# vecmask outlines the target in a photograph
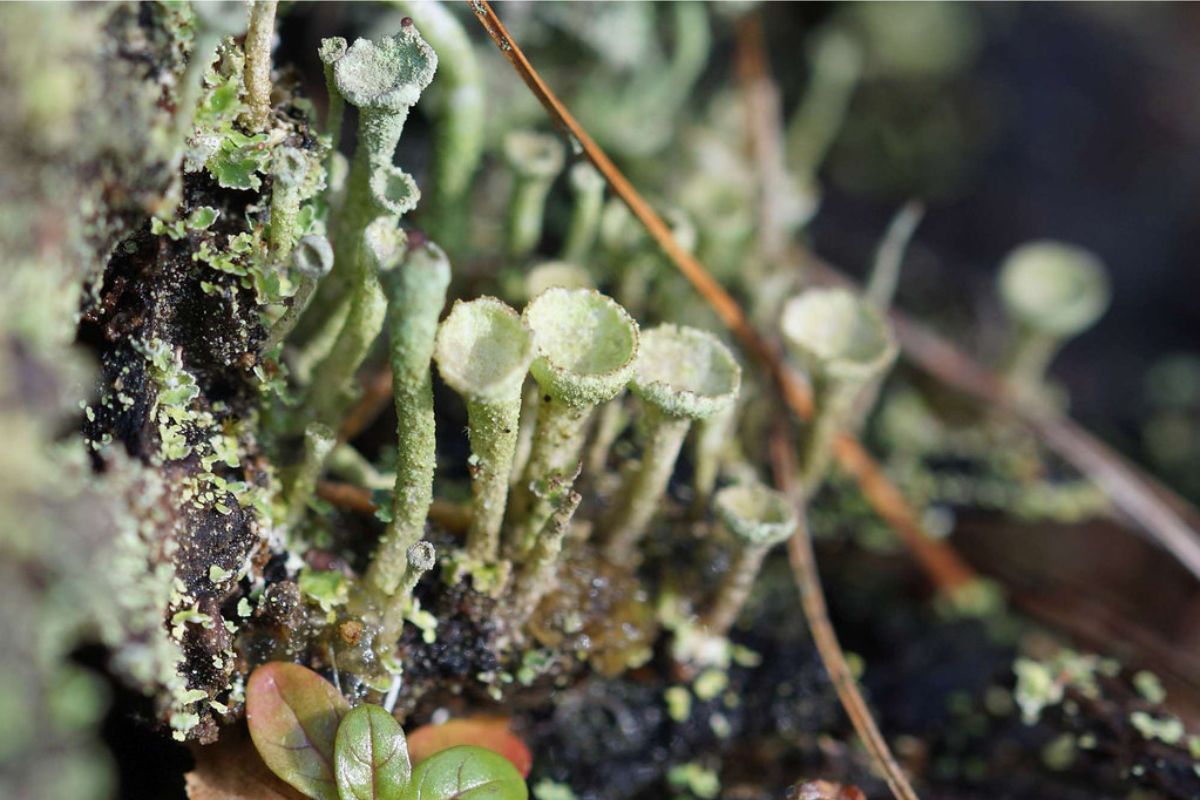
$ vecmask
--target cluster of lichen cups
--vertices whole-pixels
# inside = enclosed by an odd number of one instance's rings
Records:
[[[447,580],[471,580],[475,589],[499,598],[516,634],[557,581],[573,516],[583,499],[574,486],[584,463],[601,464],[634,407],[640,458],[625,465],[606,512],[594,522],[597,549],[611,562],[635,569],[688,433],[695,423],[697,508],[710,501],[734,551],[733,565],[699,619],[712,637],[724,637],[738,616],[767,550],[793,532],[798,522],[789,498],[751,481],[716,492],[720,443],[735,426],[742,370],[721,340],[702,330],[667,323],[643,332],[623,306],[593,288],[589,272],[578,265],[600,233],[604,186],[590,165],[575,164],[570,176],[575,208],[563,261],[543,263],[526,271],[526,305],[520,313],[494,296],[456,302],[440,323],[452,271],[447,253],[423,237],[406,237],[398,221],[420,198],[413,180],[391,162],[408,111],[431,80],[438,58],[410,24],[399,34],[379,42],[327,40],[320,50],[332,96],[329,123],[336,135],[344,102],[359,109],[359,145],[343,179],[336,155],[329,161],[330,246],[321,236],[302,239],[293,251],[281,231],[294,215],[297,169],[286,150],[278,157],[272,215],[282,233],[271,246],[279,260],[291,256],[300,280],[293,304],[270,335],[277,342],[296,325],[291,343],[313,365],[294,430],[303,436],[304,458],[287,477],[289,527],[297,526],[326,462],[355,460],[334,432],[355,396],[353,378],[386,326],[399,440],[388,524],[343,619],[367,622],[339,662],[377,686],[386,685],[404,622],[416,613],[412,590],[441,556]],[[785,337],[812,380],[820,411],[805,444],[803,482],[809,487],[824,471],[833,431],[844,424],[855,393],[889,365],[895,348],[876,314],[850,294],[811,292],[790,302],[782,323]],[[472,501],[465,545],[455,553],[435,554],[425,535],[431,508],[436,458],[433,370],[435,366],[445,384],[462,398],[467,411]],[[530,253],[539,240],[548,187],[563,168],[564,145],[552,137],[523,133],[510,136],[504,151],[514,179],[507,251],[516,260]],[[622,402],[627,388],[637,403]]]

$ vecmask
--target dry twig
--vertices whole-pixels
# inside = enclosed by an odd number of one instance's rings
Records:
[[[894,796],[902,800],[916,800],[917,796],[890,751],[860,693],[829,618],[808,528],[805,501],[794,484],[793,477],[796,473],[796,452],[787,421],[780,419],[771,440],[770,448],[773,477],[777,488],[795,499],[800,506],[798,531],[788,540],[788,554],[806,618],[816,647],[841,703],[868,752],[877,763]]]

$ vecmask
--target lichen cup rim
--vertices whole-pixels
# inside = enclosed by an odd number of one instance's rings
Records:
[[[535,353],[531,371],[541,388],[558,399],[573,405],[594,405],[612,399],[629,383],[637,360],[640,338],[638,325],[625,309],[612,299],[593,289],[568,289],[553,287],[542,292],[527,304],[522,314],[533,333]]]
[[[794,533],[798,524],[798,518],[791,502],[784,494],[758,483],[733,485],[720,489],[713,497],[713,508],[718,517],[739,540],[754,545],[773,545],[785,540]]]
[[[439,327],[434,350],[434,357],[443,380],[457,392],[471,399],[482,401],[509,399],[519,396],[520,389],[533,358],[533,335],[526,321],[514,309],[495,297],[483,296],[469,301],[457,300]]]
[[[397,216],[402,216],[414,210],[420,202],[421,194],[419,187],[414,179],[402,169],[394,165],[382,165],[371,172],[369,184],[373,199],[388,212]]]
[[[506,135],[503,144],[503,151],[506,162],[520,173],[533,177],[552,178],[562,170],[565,163],[565,148],[559,138],[553,134],[527,130],[516,130]]]
[[[1000,295],[1009,314],[1031,328],[1058,336],[1070,336],[1087,329],[1101,317],[1109,305],[1111,291],[1106,270],[1098,257],[1081,247],[1051,240],[1035,240],[1016,247],[1007,255],[1001,267],[998,282]]]
[[[885,369],[896,355],[897,346],[890,328],[879,311],[864,299],[842,288],[820,288],[808,290],[789,299],[784,305],[781,315],[781,330],[790,350],[814,376],[860,382],[868,380]],[[845,330],[847,323],[854,325],[849,332]]]
[[[300,273],[310,278],[320,278],[329,273],[332,269],[334,258],[332,247],[327,238],[318,234],[308,234],[300,238],[293,250],[292,257],[293,264]]]
[[[642,333],[638,358],[631,384],[633,391],[656,408],[672,417],[697,420],[710,417],[734,403],[740,388],[741,368],[727,346],[711,333],[695,328],[667,323]]]
[[[381,38],[378,42],[360,38],[350,45],[340,57],[332,61],[336,88],[346,101],[361,109],[397,110],[414,105],[432,80],[438,65],[437,55],[419,34],[414,25],[407,25],[395,34]]]
[[[331,66],[344,57],[349,47],[347,40],[344,37],[337,36],[331,37],[323,38],[318,48],[318,55],[323,64]]]

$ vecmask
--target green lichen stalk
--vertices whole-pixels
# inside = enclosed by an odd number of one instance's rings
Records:
[[[328,354],[314,369],[308,397],[307,409],[312,418],[332,427],[337,425],[356,393],[353,378],[382,329],[387,306],[379,280],[379,272],[393,269],[403,255],[404,233],[395,227],[394,218],[383,216],[362,233],[363,244],[354,251],[358,262],[353,277],[350,306],[344,323]]]
[[[385,654],[392,653],[401,636],[406,612],[412,604],[412,593],[423,575],[431,570],[436,564],[436,552],[434,546],[426,541],[419,541],[409,546],[406,552],[406,565],[402,580],[387,601],[382,615],[380,632],[376,644],[378,652]]]
[[[245,54],[244,77],[248,108],[247,123],[251,130],[260,131],[267,128],[271,112],[271,52],[274,35],[277,0],[249,0],[249,20],[244,46]]]
[[[635,549],[661,502],[683,442],[693,421],[710,417],[734,404],[740,385],[740,368],[727,348],[711,334],[696,329],[664,324],[644,334],[632,385],[643,406],[642,431],[643,459],[630,474],[621,494],[621,500],[606,519],[603,527],[607,554],[613,561],[628,562],[636,559]]]
[[[714,496],[714,508],[727,533],[733,538],[736,547],[732,564],[720,583],[711,605],[701,618],[710,635],[724,636],[735,622],[749,595],[765,557],[774,546],[786,540],[797,528],[797,518],[790,501],[785,495],[758,484],[726,487]]]
[[[286,147],[275,152],[274,179],[271,200],[271,217],[268,237],[269,255],[274,264],[284,264],[291,253],[301,198],[301,188],[307,173],[308,161],[302,152],[294,148]]]
[[[281,343],[293,329],[310,300],[321,279],[328,275],[332,268],[334,259],[332,247],[324,236],[308,235],[302,238],[292,252],[292,260],[297,282],[296,290],[290,299],[287,309],[271,327],[269,334],[262,348],[262,352],[268,353]]]
[[[519,260],[531,253],[541,239],[542,234],[546,199],[554,179],[562,170],[565,158],[565,148],[556,136],[528,131],[517,131],[506,136],[503,153],[514,178],[510,197],[507,236],[507,251],[510,258]]]
[[[399,6],[413,18],[432,46],[441,55],[439,76],[433,88],[438,89],[433,113],[436,120],[433,177],[431,184],[431,233],[442,242],[461,241],[465,232],[468,204],[464,201],[483,155],[485,130],[485,84],[481,65],[467,32],[457,18],[440,2],[410,2],[406,0]]]
[[[694,464],[693,487],[695,494],[695,508],[702,508],[706,506],[716,484],[722,460],[735,426],[737,405],[732,403],[729,407],[706,419],[700,420],[696,427],[694,442]]]
[[[574,201],[571,219],[562,255],[563,261],[583,263],[592,253],[599,229],[601,215],[603,208],[605,183],[603,178],[590,162],[582,161],[571,167],[568,175]]]
[[[340,36],[322,40],[318,53],[322,63],[328,98],[328,105],[325,123],[325,129],[330,138],[330,162],[338,151],[343,120],[345,103],[337,89],[334,73],[334,64],[343,57],[348,49],[348,42]],[[332,171],[327,163],[327,173]]]
[[[423,537],[425,522],[431,502],[436,448],[431,368],[438,318],[444,303],[450,276],[450,265],[443,251],[431,242],[411,249],[403,264],[387,274],[393,390],[398,422],[397,426],[398,444],[395,485],[391,520],[374,557],[367,578],[371,586],[388,595],[394,593],[407,568],[407,550]]]
[[[897,349],[890,330],[876,308],[869,302],[843,289],[813,289],[791,299],[784,306],[781,323],[782,332],[789,351],[806,372],[813,387],[816,413],[802,443],[799,468],[801,484],[809,495],[818,488],[828,469],[834,437],[851,422],[857,397],[870,382],[884,375],[894,360]]]
[[[533,356],[533,340],[528,325],[513,309],[495,298],[484,297],[466,303],[458,301],[439,329],[434,356],[443,379],[467,401],[468,431],[472,453],[471,474],[474,499],[472,521],[467,540],[468,556],[477,563],[488,564],[495,562],[499,555],[499,537],[507,501],[509,480],[516,446],[521,406],[521,388]]]
[[[543,597],[554,589],[557,579],[557,566],[565,538],[570,526],[570,522],[582,499],[577,492],[569,491],[557,503],[554,511],[537,538],[536,543],[514,581],[515,588],[511,603],[513,617],[520,625],[530,617]]]
[[[547,491],[552,483],[573,480],[586,436],[586,423],[593,409],[622,392],[631,377],[637,357],[639,338],[637,324],[616,302],[591,289],[550,288],[528,303],[522,315],[533,332],[535,356],[531,369],[541,393],[532,449],[510,513],[512,536],[508,546],[517,559],[527,554],[554,508]]]
[[[337,442],[336,434],[330,427],[315,421],[306,427],[304,437],[304,452],[303,459],[291,480],[287,496],[289,529],[293,529],[302,520],[309,501],[312,497],[324,463]]]

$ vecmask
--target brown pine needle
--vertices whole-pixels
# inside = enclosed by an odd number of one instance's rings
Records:
[[[867,751],[877,764],[893,795],[901,800],[917,800],[917,795],[893,756],[862,697],[829,617],[808,527],[806,502],[797,490],[793,477],[797,472],[794,440],[786,420],[779,419],[770,442],[770,454],[774,483],[779,490],[794,498],[799,498],[798,528],[787,544],[789,560],[801,599],[802,607],[816,647],[840,701]]]
[[[801,419],[812,416],[812,399],[807,387],[798,380],[771,346],[755,332],[735,300],[712,278],[702,265],[676,242],[669,229],[544,83],[503,25],[487,0],[471,0],[471,5],[483,27],[557,125],[577,141],[586,156],[683,273],[746,348],[764,362],[777,382],[785,401]],[[917,795],[894,760],[854,682],[825,611],[824,598],[805,530],[792,537],[789,547],[802,597],[802,606],[823,661],[855,729],[887,781],[896,799],[917,800]]]

